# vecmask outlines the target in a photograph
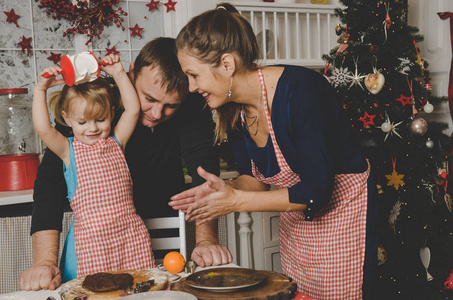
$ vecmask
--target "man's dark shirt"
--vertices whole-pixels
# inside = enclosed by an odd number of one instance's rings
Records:
[[[212,173],[219,175],[219,168],[218,151],[213,147],[214,141],[213,133],[214,125],[211,113],[204,100],[199,94],[189,94],[176,113],[172,118],[156,126],[153,130],[138,123],[134,132],[127,144],[125,154],[133,182],[134,202],[137,212],[142,218],[159,217],[177,214],[168,204],[170,197],[184,190],[183,160],[191,177],[193,186],[203,183],[204,179],[200,178],[195,170],[200,166]],[[68,202],[66,185],[63,173],[63,163],[53,152],[47,149],[40,165],[34,187],[34,199],[31,232],[54,229],[61,231],[63,212]],[[69,135],[69,128],[57,124],[58,129],[65,135]]]

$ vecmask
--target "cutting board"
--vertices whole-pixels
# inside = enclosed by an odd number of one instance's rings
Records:
[[[290,278],[282,274],[275,272],[267,271],[253,270],[259,275],[263,275],[265,279],[258,285],[236,291],[228,292],[214,292],[198,288],[195,288],[188,285],[185,279],[171,284],[171,290],[187,292],[195,296],[200,300],[204,300],[213,299],[217,300],[228,299],[254,300],[269,299],[274,299],[289,300],[294,298],[297,290],[297,284],[291,281]]]
[[[86,276],[81,276],[70,281],[66,283],[61,286],[61,293],[66,300],[73,300],[77,296],[84,294],[88,296],[88,300],[103,299],[113,300],[121,298],[119,295],[119,291],[115,291],[102,293],[96,293],[86,289],[81,286]],[[155,285],[153,285],[149,291],[164,290],[168,285],[168,276],[163,272],[157,269],[147,269],[145,270],[126,270],[110,271],[105,273],[119,274],[117,273],[127,273],[131,274],[134,278],[134,284],[133,288],[135,288],[135,283],[140,282],[147,281],[151,279],[155,279]]]

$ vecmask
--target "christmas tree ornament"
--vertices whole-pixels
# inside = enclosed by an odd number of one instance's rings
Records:
[[[337,41],[340,44],[337,50],[336,55],[337,56],[341,55],[343,52],[348,53],[346,52],[345,52],[349,45],[353,43],[349,39],[350,35],[349,34],[345,32],[346,33],[342,33]]]
[[[387,186],[393,186],[397,191],[399,188],[399,187],[404,185],[405,184],[403,180],[404,176],[403,174],[398,174],[396,171],[396,158],[392,157],[393,172],[389,175],[385,175],[388,181],[387,184]]]
[[[453,211],[453,202],[452,198],[449,194],[445,193],[444,198],[446,205],[446,206],[450,213],[451,212]]]
[[[426,144],[425,142],[427,148],[432,149],[434,147],[434,143],[429,137],[426,142]]]
[[[412,135],[418,136],[422,136],[426,133],[428,129],[428,125],[426,121],[422,118],[418,117],[414,119],[413,119],[410,124],[409,126],[409,130]]]
[[[349,74],[345,75],[351,80],[351,83],[348,89],[348,90],[353,86],[359,85],[362,89],[363,90],[364,90],[363,86],[361,84],[362,79],[366,77],[366,75],[359,75],[358,70],[358,57],[356,58],[354,58],[355,69],[355,73],[353,74]]]
[[[158,10],[158,5],[160,2],[161,1],[157,1],[151,0],[151,2],[145,5],[149,8],[149,11],[153,11],[154,9]]]
[[[20,18],[20,15],[15,14],[15,13],[14,9],[12,9],[8,12],[9,11],[4,11],[7,17],[6,22],[12,23],[16,25],[16,27],[20,27],[19,26],[17,22],[17,19]]]
[[[390,6],[389,8],[390,4],[388,3],[385,4],[386,12],[385,21],[384,21],[386,29],[390,29],[391,25],[391,20],[389,12]]]
[[[335,27],[335,31],[337,36],[340,36],[342,32],[342,28],[340,24],[337,24]]]
[[[347,67],[345,68],[339,67],[341,68],[334,68],[334,69],[330,78],[332,82],[332,84],[335,88],[347,85],[351,80],[349,77],[351,75],[348,75],[353,73],[349,72]]]
[[[424,106],[423,108],[425,113],[432,113],[434,109],[434,107],[428,100],[427,102]]]
[[[399,199],[398,199],[391,209],[388,220],[388,223],[391,228],[393,228],[394,234],[396,234],[396,222],[400,213],[401,207],[401,203]]]
[[[446,288],[447,289],[453,290],[453,269],[449,276],[446,280],[444,284],[444,285]]]
[[[383,265],[387,260],[387,253],[382,244],[380,244],[378,245],[377,254],[377,261],[378,265]]]
[[[369,92],[375,95],[376,94],[380,92],[383,87],[385,82],[385,78],[383,74],[375,68],[373,66],[373,73],[368,74],[364,79],[364,83]]]
[[[364,116],[358,119],[364,123],[363,126],[363,128],[367,127],[369,125],[375,125],[373,119],[377,116],[375,115],[369,115],[368,112],[365,111]]]
[[[51,52],[51,56],[47,57],[48,60],[50,60],[55,64],[59,63],[61,58],[61,53],[58,54]]]
[[[134,27],[130,27],[129,29],[131,30],[131,34],[132,38],[133,36],[137,36],[142,37],[141,34],[141,32],[144,28],[139,27],[137,23]]]
[[[32,38],[25,38],[25,36],[22,36],[22,40],[17,44],[21,46],[21,50],[23,53],[25,49],[27,52],[27,56],[29,56],[31,49],[31,42]]]
[[[172,10],[175,11],[175,5],[178,3],[176,2],[171,1],[173,0],[168,0],[168,2],[163,4],[164,5],[167,7],[167,11],[166,11],[167,13]]]
[[[400,134],[398,134],[397,129],[398,129],[397,126],[398,126],[403,122],[401,121],[396,124],[390,121],[389,117],[387,116],[385,122],[376,128],[380,128],[386,135],[384,139],[384,143],[385,142],[389,135],[393,135],[394,134],[401,138],[402,138]]]
[[[415,100],[412,87],[413,87],[413,83],[411,79],[409,82],[409,78],[410,77],[406,76],[407,82],[410,90],[411,98],[410,96],[412,108],[412,118],[415,118],[415,116],[418,112],[415,105]],[[404,104],[403,105],[404,107]]]
[[[409,73],[411,71],[411,67],[415,64],[412,62],[411,62],[409,58],[399,58],[397,59],[401,61],[400,62],[399,66],[395,68],[395,70],[404,75],[408,75],[408,71]]]
[[[387,30],[390,29],[391,25],[391,19],[389,13],[389,9],[390,9],[389,5],[391,4],[387,3],[385,5],[386,11],[386,15],[385,19],[382,24],[383,24],[383,28],[385,36],[385,38],[383,44],[385,44],[387,40]]]
[[[429,275],[428,269],[430,262],[431,257],[430,250],[428,247],[424,247],[420,249],[420,258],[424,267],[426,271],[427,277],[427,281],[432,281],[433,279],[432,275],[430,273]]]
[[[421,75],[423,75],[425,70],[424,62],[425,61],[421,59],[418,49],[416,45],[415,39],[413,39],[414,46],[417,54],[417,58],[415,62],[416,63],[420,66],[421,71]]]
[[[407,97],[402,94],[400,94],[400,98],[397,98],[396,101],[398,101],[402,103],[403,107],[406,105],[410,105],[412,104],[412,100],[411,97]]]
[[[425,81],[424,88],[428,91],[432,91],[431,77],[427,76],[425,77]]]
[[[324,76],[331,85],[332,83],[332,79],[328,76],[328,72],[330,65],[331,64],[327,63],[325,65],[323,77]]]

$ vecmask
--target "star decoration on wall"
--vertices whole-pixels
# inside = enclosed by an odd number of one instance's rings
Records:
[[[153,11],[154,9],[158,10],[158,5],[160,2],[161,1],[157,1],[151,0],[151,2],[145,5],[149,7],[149,11]]]
[[[172,10],[175,11],[175,5],[178,3],[176,2],[171,1],[173,0],[168,0],[168,2],[163,4],[164,5],[167,7],[167,11],[166,11],[167,13]]]
[[[397,191],[399,188],[399,187],[404,185],[404,180],[403,182],[404,175],[402,174],[398,174],[394,168],[393,173],[389,175],[385,175],[388,181],[387,184],[389,186],[393,186]]]
[[[115,55],[120,53],[120,52],[116,50],[116,46],[115,46],[111,48],[105,48],[105,49],[107,52],[106,56],[108,56],[110,54],[115,54]]]
[[[63,54],[59,53],[57,54],[52,52],[51,51],[51,55],[46,59],[53,61],[54,64],[56,64],[60,62],[61,56]]]
[[[14,9],[11,9],[9,12],[5,11],[3,12],[6,14],[7,18],[6,22],[13,23],[17,26],[15,27],[19,27],[19,26],[17,22],[17,19],[20,18],[20,15],[15,14]]]
[[[22,41],[17,44],[21,46],[22,53],[23,52],[25,51],[23,50],[27,50],[27,57],[30,53],[31,47],[31,42],[32,38],[27,38],[24,36],[22,36]]]
[[[137,23],[134,27],[130,27],[129,29],[131,30],[131,34],[132,38],[133,36],[137,36],[142,37],[141,34],[141,32],[144,28],[139,27]]]
[[[411,97],[407,97],[402,94],[400,94],[400,98],[397,98],[396,100],[402,103],[403,107],[408,104],[409,105],[413,104],[412,103],[412,99]]]
[[[375,115],[369,115],[368,112],[365,111],[364,116],[358,119],[364,123],[363,126],[364,128],[369,125],[375,125],[373,119],[377,116]]]

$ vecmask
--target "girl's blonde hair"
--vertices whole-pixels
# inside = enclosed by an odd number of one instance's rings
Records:
[[[208,11],[190,20],[179,33],[176,39],[176,45],[177,51],[184,51],[195,57],[204,63],[210,64],[213,68],[218,67],[221,62],[221,58],[224,53],[236,53],[239,60],[237,67],[237,72],[244,72],[247,70],[256,70],[257,67],[256,62],[260,55],[258,44],[252,28],[248,21],[240,15],[235,7],[228,3],[219,3],[216,9]],[[215,132],[217,141],[222,142],[226,135],[227,131],[235,128],[240,115],[241,105],[233,102],[230,102],[216,109],[218,117]]]
[[[49,108],[53,113],[57,122],[68,127],[63,117],[63,112],[70,114],[71,105],[73,105],[73,100],[78,99],[84,99],[86,102],[86,107],[84,113],[84,117],[87,119],[103,119],[109,116],[112,107],[119,107],[119,93],[115,93],[113,88],[105,79],[99,78],[95,81],[71,86],[65,85],[61,91],[54,92],[50,95],[49,102]]]

